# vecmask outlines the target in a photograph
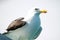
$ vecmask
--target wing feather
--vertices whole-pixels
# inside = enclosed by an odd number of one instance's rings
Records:
[[[21,21],[25,18],[22,18],[18,19],[20,18],[17,19],[13,21],[12,22],[9,26],[8,25],[7,31],[14,30],[18,28],[20,28],[26,24],[26,21]]]

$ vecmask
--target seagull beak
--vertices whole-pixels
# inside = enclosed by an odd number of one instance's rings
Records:
[[[47,10],[40,10],[40,13],[47,13]]]

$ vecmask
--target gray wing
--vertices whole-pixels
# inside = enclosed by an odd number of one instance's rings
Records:
[[[25,18],[19,18],[13,21],[12,22],[9,26],[8,25],[7,31],[14,30],[23,26],[26,24],[26,21],[21,21]]]
[[[34,40],[35,39],[38,37],[42,30],[42,27],[40,27],[37,31],[34,36]]]
[[[0,34],[0,40],[12,40],[4,35]]]

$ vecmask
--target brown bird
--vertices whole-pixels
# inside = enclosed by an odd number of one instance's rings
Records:
[[[25,21],[21,21],[25,18],[21,17],[23,18],[19,18],[11,22],[13,23],[9,24],[8,28],[5,30],[9,31],[14,30],[21,27],[25,25],[27,23]]]

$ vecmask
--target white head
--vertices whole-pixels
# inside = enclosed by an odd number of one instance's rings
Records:
[[[42,13],[47,13],[47,10],[40,10],[39,8],[35,8],[35,13],[41,14]]]
[[[35,13],[39,13],[40,15],[40,11],[39,8],[35,8]]]

